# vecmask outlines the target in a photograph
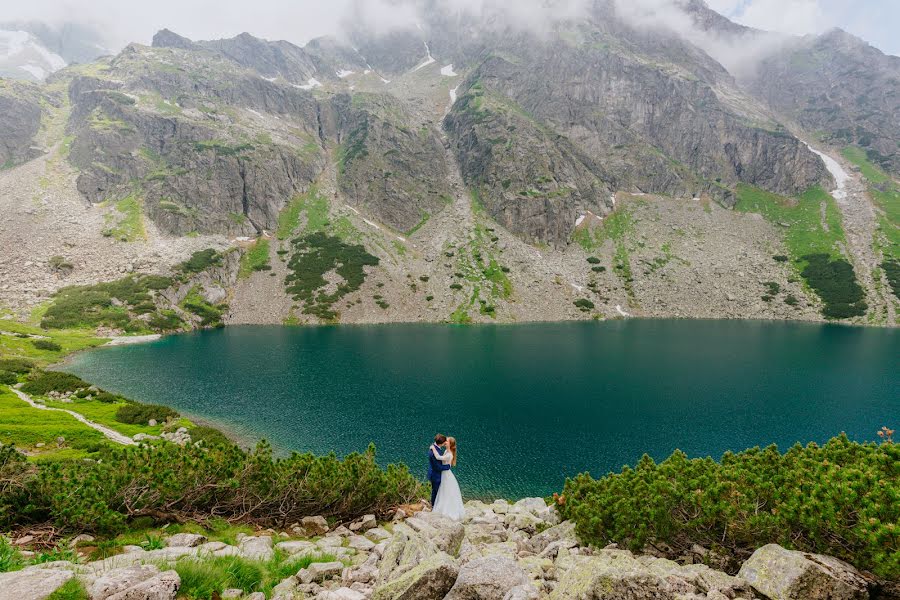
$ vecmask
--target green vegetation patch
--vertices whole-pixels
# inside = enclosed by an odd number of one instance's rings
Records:
[[[43,330],[37,327],[10,320],[0,320],[0,343],[0,371],[5,371],[22,374],[26,373],[36,366],[57,362],[64,354],[100,345],[107,340],[95,337],[90,332],[83,330]],[[34,341],[47,337],[55,344],[60,346],[60,350],[50,350],[36,347]]]
[[[664,542],[678,551],[695,543],[744,556],[767,543],[777,543],[789,548],[835,556],[887,579],[900,579],[900,504],[896,500],[900,491],[900,444],[858,444],[841,435],[823,445],[794,446],[783,455],[773,446],[725,454],[719,462],[709,458],[688,459],[680,450],[658,465],[646,454],[634,468],[626,467],[622,472],[595,479],[584,473],[566,482],[560,507],[563,519],[574,520],[581,541],[600,547],[613,542],[636,551],[652,540]]]
[[[829,318],[846,318],[864,315],[868,307],[864,299],[864,292],[858,282],[852,266],[841,253],[841,246],[846,244],[839,211],[832,197],[817,187],[811,188],[794,202],[774,194],[741,183],[737,189],[738,202],[734,209],[744,212],[755,212],[761,214],[769,221],[784,229],[784,239],[794,265],[806,283],[824,302],[823,315]],[[825,207],[824,223],[822,215],[823,203]]]
[[[363,246],[344,242],[340,238],[321,232],[315,232],[292,240],[293,253],[288,263],[289,274],[285,280],[286,290],[295,299],[304,303],[303,312],[327,321],[335,320],[338,316],[331,307],[342,298],[360,288],[364,282],[366,274],[363,267],[379,265],[379,259],[367,252]],[[328,284],[325,275],[332,271],[343,279],[330,294],[323,290]]]
[[[279,240],[285,240],[291,237],[299,226],[301,215],[305,214],[306,220],[305,232],[310,233],[322,230],[328,225],[329,208],[327,198],[319,190],[317,186],[312,186],[305,194],[295,197],[282,211],[279,216],[276,234]]]
[[[133,242],[147,238],[143,220],[142,203],[136,196],[132,195],[116,202],[114,212],[107,213],[104,217],[106,226],[102,232],[104,236],[111,237],[124,242]]]
[[[245,251],[241,258],[239,272],[239,278],[247,278],[255,272],[271,270],[270,259],[270,240],[266,238],[259,238],[252,247]]]
[[[60,289],[53,297],[52,303],[44,314],[41,323],[42,327],[49,329],[59,329],[106,326],[123,330],[130,333],[150,331],[151,327],[148,321],[136,318],[136,316],[156,313],[157,309],[154,299],[157,292],[175,284],[171,278],[155,275],[132,275],[116,281],[87,286],[71,286]]]
[[[42,396],[46,395],[52,391],[63,393],[68,392],[74,392],[80,389],[90,388],[89,384],[78,377],[74,375],[66,373],[54,371],[38,371],[34,377],[29,380],[22,386],[21,390],[26,393],[32,395]]]
[[[254,145],[246,143],[233,144],[220,140],[209,140],[207,141],[199,141],[194,143],[194,149],[198,152],[206,152],[210,151],[220,156],[238,156],[242,154],[254,150]]]
[[[8,390],[0,386],[0,441],[5,446],[16,445],[23,449],[49,456],[57,455],[62,456],[81,457],[105,443],[104,435],[85,425],[72,416],[63,412],[43,410],[31,407]],[[57,446],[57,441],[60,437],[64,440],[62,448]],[[0,519],[3,518],[2,509],[2,501],[0,501]],[[0,473],[3,472],[2,458],[0,458]],[[0,496],[3,495],[3,484],[0,484]],[[37,444],[44,444],[44,448],[37,448]]]
[[[884,271],[895,297],[900,301],[900,260],[887,260],[880,264]]]
[[[189,259],[175,266],[175,270],[185,274],[196,274],[207,270],[213,267],[217,267],[223,265],[223,255],[214,249],[211,248],[194,252]]]
[[[152,515],[161,522],[204,520],[214,514],[228,520],[241,520],[278,527],[314,513],[344,521],[366,514],[384,515],[395,506],[421,498],[422,486],[404,466],[389,465],[383,469],[377,465],[374,446],[361,454],[353,453],[342,459],[332,455],[293,454],[285,458],[276,458],[270,446],[262,442],[249,453],[230,443],[200,447],[169,444],[133,447],[103,446],[92,461],[70,460],[31,464],[11,446],[0,447],[0,525],[3,530],[38,523],[54,522],[59,531],[113,535],[125,531],[129,520]]]
[[[132,403],[128,403],[119,407],[115,414],[115,419],[121,423],[136,425],[140,425],[147,424],[150,420],[154,420],[158,423],[162,423],[170,419],[175,420],[180,416],[176,411],[168,407],[159,405]]]
[[[227,309],[227,305],[222,304],[214,305],[204,299],[201,294],[199,287],[194,286],[190,291],[180,305],[182,309],[195,315],[201,319],[201,326],[206,327],[220,327],[224,325],[223,320],[224,313]]]

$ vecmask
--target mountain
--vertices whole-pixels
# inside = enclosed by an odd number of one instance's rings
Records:
[[[79,198],[101,228],[84,230],[88,246],[101,234],[119,241],[105,251],[115,265],[145,244],[159,254],[158,270],[203,239],[216,248],[238,247],[252,263],[231,285],[229,322],[395,321],[400,320],[498,321],[645,316],[832,318],[889,324],[897,322],[891,262],[900,258],[894,239],[891,177],[898,159],[897,61],[842,33],[795,39],[735,25],[697,0],[671,0],[682,27],[674,28],[618,0],[596,0],[583,12],[523,24],[492,5],[477,14],[424,0],[418,24],[376,34],[364,22],[349,23],[345,37],[316,38],[303,46],[243,34],[222,40],[191,40],[167,29],[156,34],[150,47],[132,43],[117,55],[62,69],[42,85],[5,83],[0,91],[3,163],[8,180],[15,226],[63,253],[81,256],[86,268],[66,277],[87,277],[94,258],[30,224],[27,196]],[[886,176],[873,183],[840,155],[848,144]],[[19,286],[0,298],[24,307],[45,297]],[[32,192],[22,179],[35,168],[53,185]],[[50,295],[64,281],[37,274]]]
[[[68,23],[55,28],[40,22],[13,22],[0,24],[0,77],[38,81],[42,81],[50,74],[70,64],[90,62],[103,55],[111,53],[102,44],[102,39],[97,31],[87,26]]]
[[[794,120],[807,130],[823,134],[827,140],[837,144],[854,144],[863,148],[871,160],[896,175],[900,175],[900,57],[886,55],[862,40],[839,29],[835,29],[820,36],[810,36],[794,41],[782,51],[768,58],[761,63],[747,82],[747,88],[776,110]]]

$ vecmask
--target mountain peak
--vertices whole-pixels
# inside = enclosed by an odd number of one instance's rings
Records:
[[[191,40],[176,33],[166,28],[164,28],[156,33],[153,37],[151,43],[153,47],[161,47],[187,49],[188,50],[197,48]]]

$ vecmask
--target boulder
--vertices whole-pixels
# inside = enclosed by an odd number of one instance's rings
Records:
[[[509,512],[504,517],[504,522],[510,529],[523,531],[532,534],[536,532],[541,525],[544,525],[545,521],[535,516],[529,512]]]
[[[88,587],[88,595],[91,600],[102,600],[131,588],[158,575],[160,571],[155,565],[136,565],[128,567],[110,570],[99,575]]]
[[[298,579],[305,584],[316,582],[320,582],[341,575],[344,569],[343,563],[335,561],[333,562],[315,562],[310,564],[309,567],[300,570],[297,575]]]
[[[502,600],[514,588],[530,584],[530,579],[523,569],[510,557],[498,555],[476,559],[462,566],[455,584],[446,597],[446,600]]]
[[[364,532],[377,527],[377,521],[374,515],[369,514],[364,516],[350,524],[349,529],[354,532]]]
[[[88,543],[96,541],[93,536],[86,534],[81,534],[76,536],[70,540],[68,545],[72,548],[77,547],[81,543]]]
[[[204,535],[188,533],[181,533],[173,535],[166,539],[166,545],[169,547],[196,547],[206,543],[207,539]]]
[[[274,557],[273,540],[271,536],[248,536],[241,539],[239,543],[239,547],[241,552],[244,557],[254,560],[266,561]]]
[[[43,600],[67,583],[75,575],[70,571],[47,569],[34,570],[0,573],[0,590],[2,590],[2,597],[17,600]]]
[[[429,557],[412,568],[388,582],[382,583],[376,587],[372,596],[372,600],[442,600],[452,588],[457,578],[459,572],[455,560],[446,553],[440,552]]]
[[[108,597],[106,600],[175,600],[180,586],[180,576],[173,570],[169,570],[158,574],[124,591],[120,592]]]
[[[306,541],[284,541],[275,545],[275,548],[286,554],[291,555],[310,553],[315,551],[317,547],[315,543]]]
[[[531,552],[538,554],[542,553],[551,543],[563,541],[571,542],[571,547],[577,545],[578,541],[575,532],[575,524],[569,520],[535,535],[525,543],[525,548]]]
[[[361,551],[371,551],[375,547],[375,543],[365,537],[358,535],[352,535],[348,540],[348,547]]]
[[[236,588],[231,588],[223,591],[220,596],[222,600],[235,600],[243,597],[244,593],[242,589]]]
[[[439,552],[434,542],[414,530],[403,522],[395,527],[394,534],[384,550],[380,566],[378,582],[383,584],[393,580],[411,570],[419,564]]]
[[[461,543],[465,535],[465,528],[461,523],[439,514],[428,512],[422,512],[406,520],[405,524],[434,543],[439,550],[453,556],[457,555]]]
[[[309,517],[305,517],[301,519],[301,526],[309,537],[324,535],[330,530],[326,519],[321,516],[311,516]]]
[[[674,600],[679,597],[689,597],[697,591],[693,585],[675,576],[662,576],[643,565],[628,552],[621,550],[602,550],[593,556],[572,556],[557,559],[557,566],[563,573],[558,584],[550,595],[550,600],[617,600],[624,598],[635,600]]]
[[[376,527],[365,532],[365,537],[371,540],[376,543],[378,543],[385,540],[390,539],[391,535],[388,531],[380,527]]]
[[[345,526],[342,525],[327,533],[327,537],[348,537],[354,533]]]
[[[759,593],[773,600],[865,600],[869,598],[866,581],[854,567],[833,557],[788,550],[776,544],[769,544],[756,550],[740,569],[738,576],[746,581]]]

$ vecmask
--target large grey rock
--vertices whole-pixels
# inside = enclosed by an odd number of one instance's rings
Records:
[[[0,573],[0,597],[12,600],[44,600],[50,595],[68,582],[75,575],[70,571],[47,569],[3,573]]]
[[[537,600],[540,598],[540,594],[535,586],[528,584],[530,585],[524,585],[518,586],[510,590],[503,598],[503,600]]]
[[[530,579],[523,569],[513,559],[506,556],[496,555],[473,560],[462,566],[455,584],[446,597],[446,600],[503,600],[507,593],[515,588],[530,584]]]
[[[441,552],[432,555],[412,568],[388,582],[377,584],[371,600],[442,600],[452,588],[459,572],[455,560],[445,553]]]
[[[536,554],[543,552],[551,543],[558,542],[565,540],[570,542],[574,545],[577,544],[577,537],[575,533],[575,524],[569,520],[535,535],[526,542],[526,549]]]
[[[106,600],[175,600],[180,584],[180,576],[173,570],[160,573],[126,590],[108,597]]]
[[[243,538],[239,543],[239,547],[242,554],[247,558],[265,561],[271,559],[274,555],[273,544],[273,540],[271,536],[249,536]]]
[[[632,600],[674,600],[679,597],[689,597],[697,592],[697,587],[676,576],[666,576],[656,573],[634,558],[630,552],[619,550],[601,550],[596,556],[572,556],[563,565],[559,559],[556,564],[563,568],[564,573],[550,596],[551,600],[618,600],[625,598]]]
[[[307,541],[297,540],[280,542],[274,546],[275,548],[289,555],[303,554],[315,551],[317,547],[315,543]]]
[[[188,533],[181,533],[173,535],[166,539],[166,545],[169,547],[195,547],[206,543],[207,539],[204,535]]]
[[[423,512],[406,520],[406,525],[434,543],[438,549],[453,556],[457,555],[461,543],[465,535],[465,529],[462,523],[439,514],[428,512]]]
[[[129,589],[160,574],[159,569],[153,565],[136,565],[128,567],[110,570],[99,575],[88,587],[88,595],[91,600],[105,600],[109,597]]]
[[[419,564],[439,552],[435,543],[410,527],[404,522],[395,527],[393,536],[384,550],[379,570],[379,583],[383,584],[396,578],[411,570]]]
[[[327,590],[322,592],[316,596],[316,600],[366,600],[366,595],[360,592],[347,587],[342,587],[334,590]]]
[[[770,544],[758,549],[741,567],[738,576],[745,580],[758,592],[773,600],[864,600],[869,598],[866,581],[854,567],[833,557],[788,550],[776,544]]]
[[[344,569],[343,563],[335,561],[333,562],[326,562],[322,563],[318,562],[311,563],[308,567],[299,571],[297,576],[301,583],[308,584],[314,582],[319,583],[327,579],[333,578],[341,575]]]
[[[377,521],[375,516],[371,514],[364,516],[350,524],[349,529],[355,532],[365,532],[376,527],[377,527]]]
[[[326,519],[321,516],[310,516],[301,518],[301,525],[304,530],[309,537],[324,535],[330,530]]]

